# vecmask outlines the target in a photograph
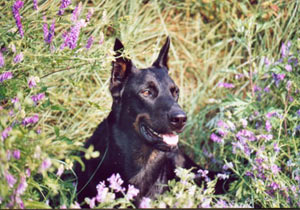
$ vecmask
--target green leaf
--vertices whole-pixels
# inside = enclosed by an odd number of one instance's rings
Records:
[[[51,108],[51,110],[64,111],[62,112],[67,111],[69,111],[67,109],[61,106],[57,105],[52,105]]]
[[[24,204],[27,209],[50,209],[52,208],[48,205],[44,203],[36,201],[25,201]]]
[[[58,127],[56,126],[54,126],[54,130],[57,138],[58,136],[59,138],[60,132],[60,131]]]

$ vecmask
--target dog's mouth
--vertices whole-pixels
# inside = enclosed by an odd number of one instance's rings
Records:
[[[177,147],[178,142],[179,138],[176,132],[164,133],[159,133],[155,131],[151,128],[143,123],[141,123],[140,126],[140,132],[143,137],[148,141],[148,143],[154,144],[154,145],[157,149],[165,151],[169,151],[172,149]]]

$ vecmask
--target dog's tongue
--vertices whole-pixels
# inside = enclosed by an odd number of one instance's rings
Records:
[[[165,134],[161,137],[163,137],[163,141],[167,144],[172,146],[176,146],[178,142],[178,135],[170,134]]]

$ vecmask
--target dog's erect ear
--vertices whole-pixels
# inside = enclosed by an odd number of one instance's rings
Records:
[[[131,60],[122,56],[122,52],[124,51],[124,47],[120,40],[116,38],[114,46],[115,57],[115,61],[112,62],[112,69],[110,83],[110,91],[112,95],[113,99],[119,98],[121,93],[123,83],[130,72],[132,67],[132,63]]]
[[[168,64],[167,66],[168,58],[168,53],[170,45],[170,41],[169,37],[167,37],[166,41],[162,48],[161,49],[158,57],[154,63],[153,62],[153,66],[160,68],[162,67],[166,67],[168,70]]]

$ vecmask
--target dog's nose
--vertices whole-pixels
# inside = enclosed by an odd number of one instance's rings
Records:
[[[169,115],[169,120],[172,128],[177,130],[181,130],[185,125],[187,120],[187,117],[185,113],[183,112],[174,112],[170,114]]]

